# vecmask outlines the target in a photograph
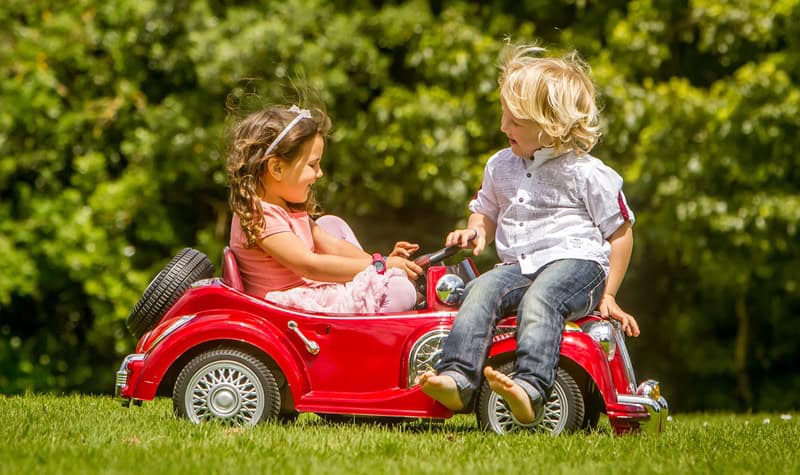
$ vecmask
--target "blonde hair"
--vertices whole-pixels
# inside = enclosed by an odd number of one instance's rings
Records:
[[[326,113],[319,109],[312,109],[310,118],[300,119],[274,147],[270,154],[266,155],[267,150],[277,137],[298,114],[282,106],[272,106],[250,114],[233,127],[227,155],[227,176],[230,189],[229,202],[232,211],[239,217],[242,229],[247,239],[247,247],[255,246],[259,237],[265,228],[265,224],[259,196],[259,189],[263,189],[266,185],[262,180],[269,159],[275,157],[291,164],[300,157],[304,145],[318,135],[326,138],[331,126],[330,120]],[[312,192],[305,203],[291,204],[295,208],[309,212],[312,216],[318,213],[319,208]]]
[[[554,141],[553,146],[557,149],[570,149],[579,154],[587,153],[593,148],[601,135],[598,124],[599,114],[595,99],[595,88],[588,74],[589,67],[574,51],[561,58],[539,57],[545,50],[535,45],[509,45],[504,50],[499,79],[501,97],[512,115],[516,118],[535,122]]]

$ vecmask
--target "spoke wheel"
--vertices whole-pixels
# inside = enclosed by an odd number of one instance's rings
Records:
[[[489,388],[488,383],[484,381],[480,391],[476,413],[479,425],[482,429],[500,434],[511,433],[524,430],[533,431],[539,431],[556,435],[566,432],[571,432],[581,428],[584,417],[584,402],[582,394],[575,380],[564,370],[559,368],[554,386],[550,396],[544,406],[544,417],[539,423],[531,424],[521,424],[513,415],[504,399]],[[500,366],[499,370],[506,374],[513,375],[513,361]]]
[[[184,367],[176,381],[173,393],[173,403],[176,414],[196,423],[211,421],[217,421],[236,426],[252,426],[263,420],[277,417],[280,406],[280,397],[276,381],[270,370],[261,361],[249,354],[233,348],[222,348],[203,353],[195,357]]]

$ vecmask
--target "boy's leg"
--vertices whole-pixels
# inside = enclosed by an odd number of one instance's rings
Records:
[[[348,224],[340,217],[333,215],[325,215],[315,219],[317,224],[328,233],[336,237],[346,240],[360,249],[363,249],[354,233]]]
[[[518,264],[495,268],[480,276],[468,284],[463,302],[442,350],[442,358],[436,367],[438,375],[431,372],[424,374],[420,381],[423,391],[452,410],[458,410],[469,404],[481,380],[483,367],[493,336],[493,330],[498,320],[516,307],[531,282],[530,278],[521,274]]]
[[[536,275],[532,284],[521,300],[518,311],[517,347],[515,375],[512,382],[528,395],[528,400],[515,400],[521,393],[515,388],[500,393],[507,401],[512,411],[520,422],[528,423],[541,418],[543,405],[555,381],[559,360],[560,347],[565,320],[580,317],[592,311],[599,302],[605,283],[605,276],[601,267],[593,261],[573,259],[565,259],[550,263]]]

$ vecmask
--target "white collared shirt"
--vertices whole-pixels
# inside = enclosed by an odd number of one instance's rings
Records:
[[[482,187],[468,206],[472,212],[484,215],[497,224],[495,239],[497,252],[503,263],[520,263],[523,274],[532,274],[548,263],[558,259],[573,258],[596,261],[608,273],[610,249],[608,238],[626,221],[634,222],[635,218],[622,193],[622,177],[598,159],[587,154],[580,156],[571,151],[558,156],[551,147],[536,151],[533,159],[525,159],[517,156],[508,148],[500,151],[490,158],[485,168]]]

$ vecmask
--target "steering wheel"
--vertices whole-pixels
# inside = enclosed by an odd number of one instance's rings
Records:
[[[458,253],[462,248],[457,245],[446,247],[431,253],[425,254],[415,259],[414,262],[425,270],[430,266],[438,263]]]
[[[414,262],[422,268],[423,272],[417,279],[415,284],[418,292],[427,297],[427,283],[426,274],[427,268],[440,262],[458,253],[462,248],[458,244],[440,249],[434,252],[423,255],[415,259]]]

